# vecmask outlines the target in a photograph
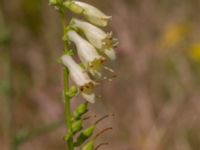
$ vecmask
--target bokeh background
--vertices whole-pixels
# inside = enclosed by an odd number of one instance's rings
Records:
[[[112,24],[105,30],[109,31],[112,29],[115,35],[120,41],[117,51],[118,59],[110,65],[115,69],[118,76],[113,82],[104,81],[96,92],[103,97],[94,105],[90,106],[90,110],[89,115],[97,114],[97,117],[110,113],[114,113],[116,117],[111,117],[98,125],[98,130],[111,126],[114,128],[112,132],[107,133],[100,137],[97,144],[101,142],[110,142],[109,146],[100,148],[107,150],[196,150],[200,149],[200,12],[200,0],[108,0],[104,1],[98,0],[86,0],[109,14],[113,15]],[[1,0],[0,3],[0,150],[7,150],[13,149],[24,150],[62,150],[67,149],[66,145],[62,139],[66,130],[63,122],[64,116],[64,107],[62,97],[63,82],[62,77],[62,68],[57,62],[58,57],[62,55],[62,30],[58,13],[48,5],[48,0]],[[78,97],[73,103],[73,108],[82,100]],[[72,13],[66,11],[68,19],[72,16]],[[94,122],[95,118],[91,118],[88,122]]]

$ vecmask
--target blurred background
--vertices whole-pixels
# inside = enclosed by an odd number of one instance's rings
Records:
[[[95,114],[99,117],[109,113],[114,113],[116,117],[111,117],[107,120],[99,124],[98,131],[110,126],[114,128],[111,132],[107,133],[100,137],[97,144],[105,141],[111,144],[100,149],[109,150],[196,150],[200,149],[200,32],[200,0],[107,0],[102,2],[101,0],[84,0],[95,5],[106,13],[113,16],[112,23],[106,30],[110,32],[111,28],[120,42],[117,50],[118,60],[110,64],[116,71],[118,77],[112,82],[105,81],[98,89],[97,93],[103,97],[94,105],[91,105],[89,115]],[[62,56],[62,30],[58,13],[53,8],[48,5],[48,0],[14,0],[10,1],[6,0],[1,0],[0,3],[0,150],[42,150],[46,149],[51,150],[66,150],[66,145],[62,139],[66,130],[63,122],[64,116],[64,107],[62,97],[63,84],[62,75],[62,67],[57,62],[58,57]],[[83,100],[77,98],[73,103],[73,107]],[[68,19],[72,16],[72,13],[66,11]],[[93,123],[95,118],[88,121]]]

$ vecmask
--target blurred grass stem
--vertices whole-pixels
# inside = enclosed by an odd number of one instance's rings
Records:
[[[26,129],[23,129],[18,132],[14,137],[14,138],[12,142],[12,150],[18,150],[21,145],[28,141],[32,139],[48,133],[52,131],[53,131],[58,128],[63,124],[63,120],[59,120],[61,121],[54,122],[43,126],[32,130],[30,131]]]

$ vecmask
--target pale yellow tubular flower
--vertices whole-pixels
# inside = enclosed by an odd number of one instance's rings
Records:
[[[116,59],[116,55],[114,50],[113,47],[117,45],[117,41],[114,40],[111,33],[107,33],[105,32],[101,29],[87,22],[77,19],[73,19],[74,26],[82,30],[84,33],[89,42],[99,50],[100,50],[100,52],[105,54],[106,56],[112,60]]]
[[[88,102],[93,103],[95,102],[95,95],[93,89],[94,91],[94,84],[95,84],[90,78],[83,68],[81,68],[79,64],[76,63],[72,57],[68,55],[65,55],[61,57],[61,60],[64,66],[66,66],[68,68],[69,72],[71,78],[78,87],[79,90],[83,98],[87,100]]]
[[[73,0],[75,1],[67,1],[64,3],[64,7],[65,6],[73,12],[79,14],[83,14],[87,19],[89,21],[94,24],[98,26],[103,26],[103,27],[107,26],[108,22],[111,18],[111,16],[108,16],[106,15],[101,11],[95,7],[89,4],[83,2],[77,1]]]
[[[87,41],[84,39],[78,34],[74,31],[70,30],[72,31],[68,31],[67,35],[68,35],[69,40],[76,44],[78,55],[80,59],[86,68],[93,76],[97,77],[101,77],[101,72],[100,74],[101,68],[102,68],[105,61],[105,58],[103,56],[99,55],[95,48]]]

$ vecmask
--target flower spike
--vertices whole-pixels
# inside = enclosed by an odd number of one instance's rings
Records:
[[[106,33],[101,29],[87,22],[77,19],[73,19],[73,26],[77,28],[78,28],[83,31],[85,35],[89,42],[93,45],[108,57],[112,60],[114,60],[116,57],[115,52],[113,48],[114,47],[119,43],[113,38],[112,33]]]
[[[114,50],[115,47],[118,43],[117,39],[114,39],[112,32],[106,32],[99,27],[106,27],[111,17],[106,15],[102,11],[90,4],[83,2],[80,0],[49,0],[49,4],[53,6],[60,14],[63,28],[63,35],[62,39],[64,43],[64,55],[59,59],[58,63],[60,63],[65,66],[63,67],[64,75],[63,82],[64,80],[64,91],[65,115],[66,117],[65,124],[67,131],[64,137],[66,143],[69,150],[73,150],[77,149],[84,150],[99,150],[103,145],[108,145],[107,141],[96,146],[96,140],[103,134],[108,131],[112,130],[112,127],[106,128],[102,130],[93,136],[93,135],[98,124],[110,116],[113,116],[113,114],[109,114],[102,117],[98,119],[92,124],[85,128],[84,122],[94,116],[84,116],[89,110],[88,103],[93,103],[97,100],[103,97],[101,96],[97,96],[94,92],[94,88],[98,85],[105,80],[110,81],[117,76],[112,69],[105,65],[106,60],[116,60],[116,54]],[[66,24],[65,17],[66,8],[72,12],[79,15],[86,19],[88,21],[84,21],[79,19],[72,18],[70,22]],[[71,106],[71,99],[78,95],[83,96],[84,102],[80,104],[72,111]],[[70,83],[68,83],[69,77],[73,82],[75,84],[70,87]],[[78,57],[80,63],[78,63],[74,60],[73,56]],[[71,47],[75,46],[75,52]],[[108,73],[105,77],[104,73]]]
[[[65,55],[61,57],[61,62],[62,60],[63,65],[67,67],[69,71],[70,75],[70,76],[75,83],[78,87],[80,92],[84,99],[86,99],[88,102],[93,103],[95,102],[95,95],[93,91],[95,83],[94,85],[94,83],[89,77],[87,73],[84,70],[84,69],[79,66],[80,65],[76,63],[71,56],[67,55]]]
[[[74,31],[73,32],[72,30],[68,32],[68,36],[70,41],[74,42],[77,48],[78,53],[79,57],[86,68],[93,76],[97,77],[101,77],[101,75],[100,71],[102,67],[104,62],[105,62],[105,58],[99,55],[95,48],[88,42],[79,35]]]
[[[87,20],[96,25],[105,27],[106,25],[107,27],[108,22],[111,18],[111,16],[109,16],[105,15],[105,14],[95,7],[89,4],[75,0],[71,1],[66,1],[64,4],[65,6],[73,12],[77,14],[83,14],[87,19]]]

